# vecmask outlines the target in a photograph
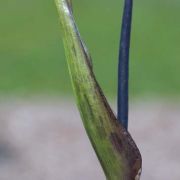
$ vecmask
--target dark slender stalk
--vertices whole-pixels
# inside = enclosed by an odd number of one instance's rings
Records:
[[[118,119],[121,123],[127,130],[128,127],[128,89],[129,69],[129,54],[130,44],[131,28],[132,14],[133,4],[133,0],[125,0],[124,10],[123,17],[121,32],[121,36],[119,54],[118,81]]]

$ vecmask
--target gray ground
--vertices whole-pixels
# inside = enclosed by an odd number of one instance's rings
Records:
[[[105,180],[105,178],[83,128],[78,112],[73,101],[55,100],[26,100],[28,101],[21,100],[1,101],[0,106],[0,180]],[[152,102],[138,101],[130,106],[130,131],[142,153],[143,161],[143,169],[142,180],[180,180],[180,104],[176,103],[168,103],[164,101]]]

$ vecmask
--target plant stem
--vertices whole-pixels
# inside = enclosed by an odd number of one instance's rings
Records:
[[[137,147],[130,134],[123,127],[117,120],[104,95],[95,77],[91,63],[91,59],[87,49],[82,41],[75,22],[72,11],[72,8],[68,0],[55,0],[60,19],[62,32],[63,32],[63,38],[69,71],[77,103],[81,116],[82,120],[88,136],[95,151],[106,176],[106,180],[139,180],[140,176],[142,162],[141,155]]]
[[[131,30],[132,14],[133,4],[133,0],[125,0],[124,10],[123,14],[123,18],[121,32],[121,36],[119,53],[119,57],[118,74],[118,119],[125,129],[128,129],[128,91],[129,69],[129,56],[130,42]]]

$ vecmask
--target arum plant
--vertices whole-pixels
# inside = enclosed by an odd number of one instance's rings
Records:
[[[69,71],[71,78],[75,95],[76,95],[77,104],[83,121],[84,126],[94,149],[105,173],[107,180],[140,180],[141,164],[141,156],[139,151],[136,145],[131,136],[128,132],[117,119],[111,109],[96,79],[94,74],[92,65],[91,58],[81,38],[76,25],[75,22],[72,11],[72,5],[70,0],[55,0],[60,18],[61,26],[63,33],[63,38]]]

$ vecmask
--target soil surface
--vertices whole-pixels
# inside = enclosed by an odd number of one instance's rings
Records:
[[[95,154],[90,144],[84,129],[77,109],[73,101],[64,99],[40,100],[1,100],[0,107],[0,180],[106,180]],[[143,169],[142,180],[180,180],[180,103],[171,103],[167,101],[154,101],[148,102],[140,100],[130,105],[130,119],[129,130],[141,151],[143,159]]]

